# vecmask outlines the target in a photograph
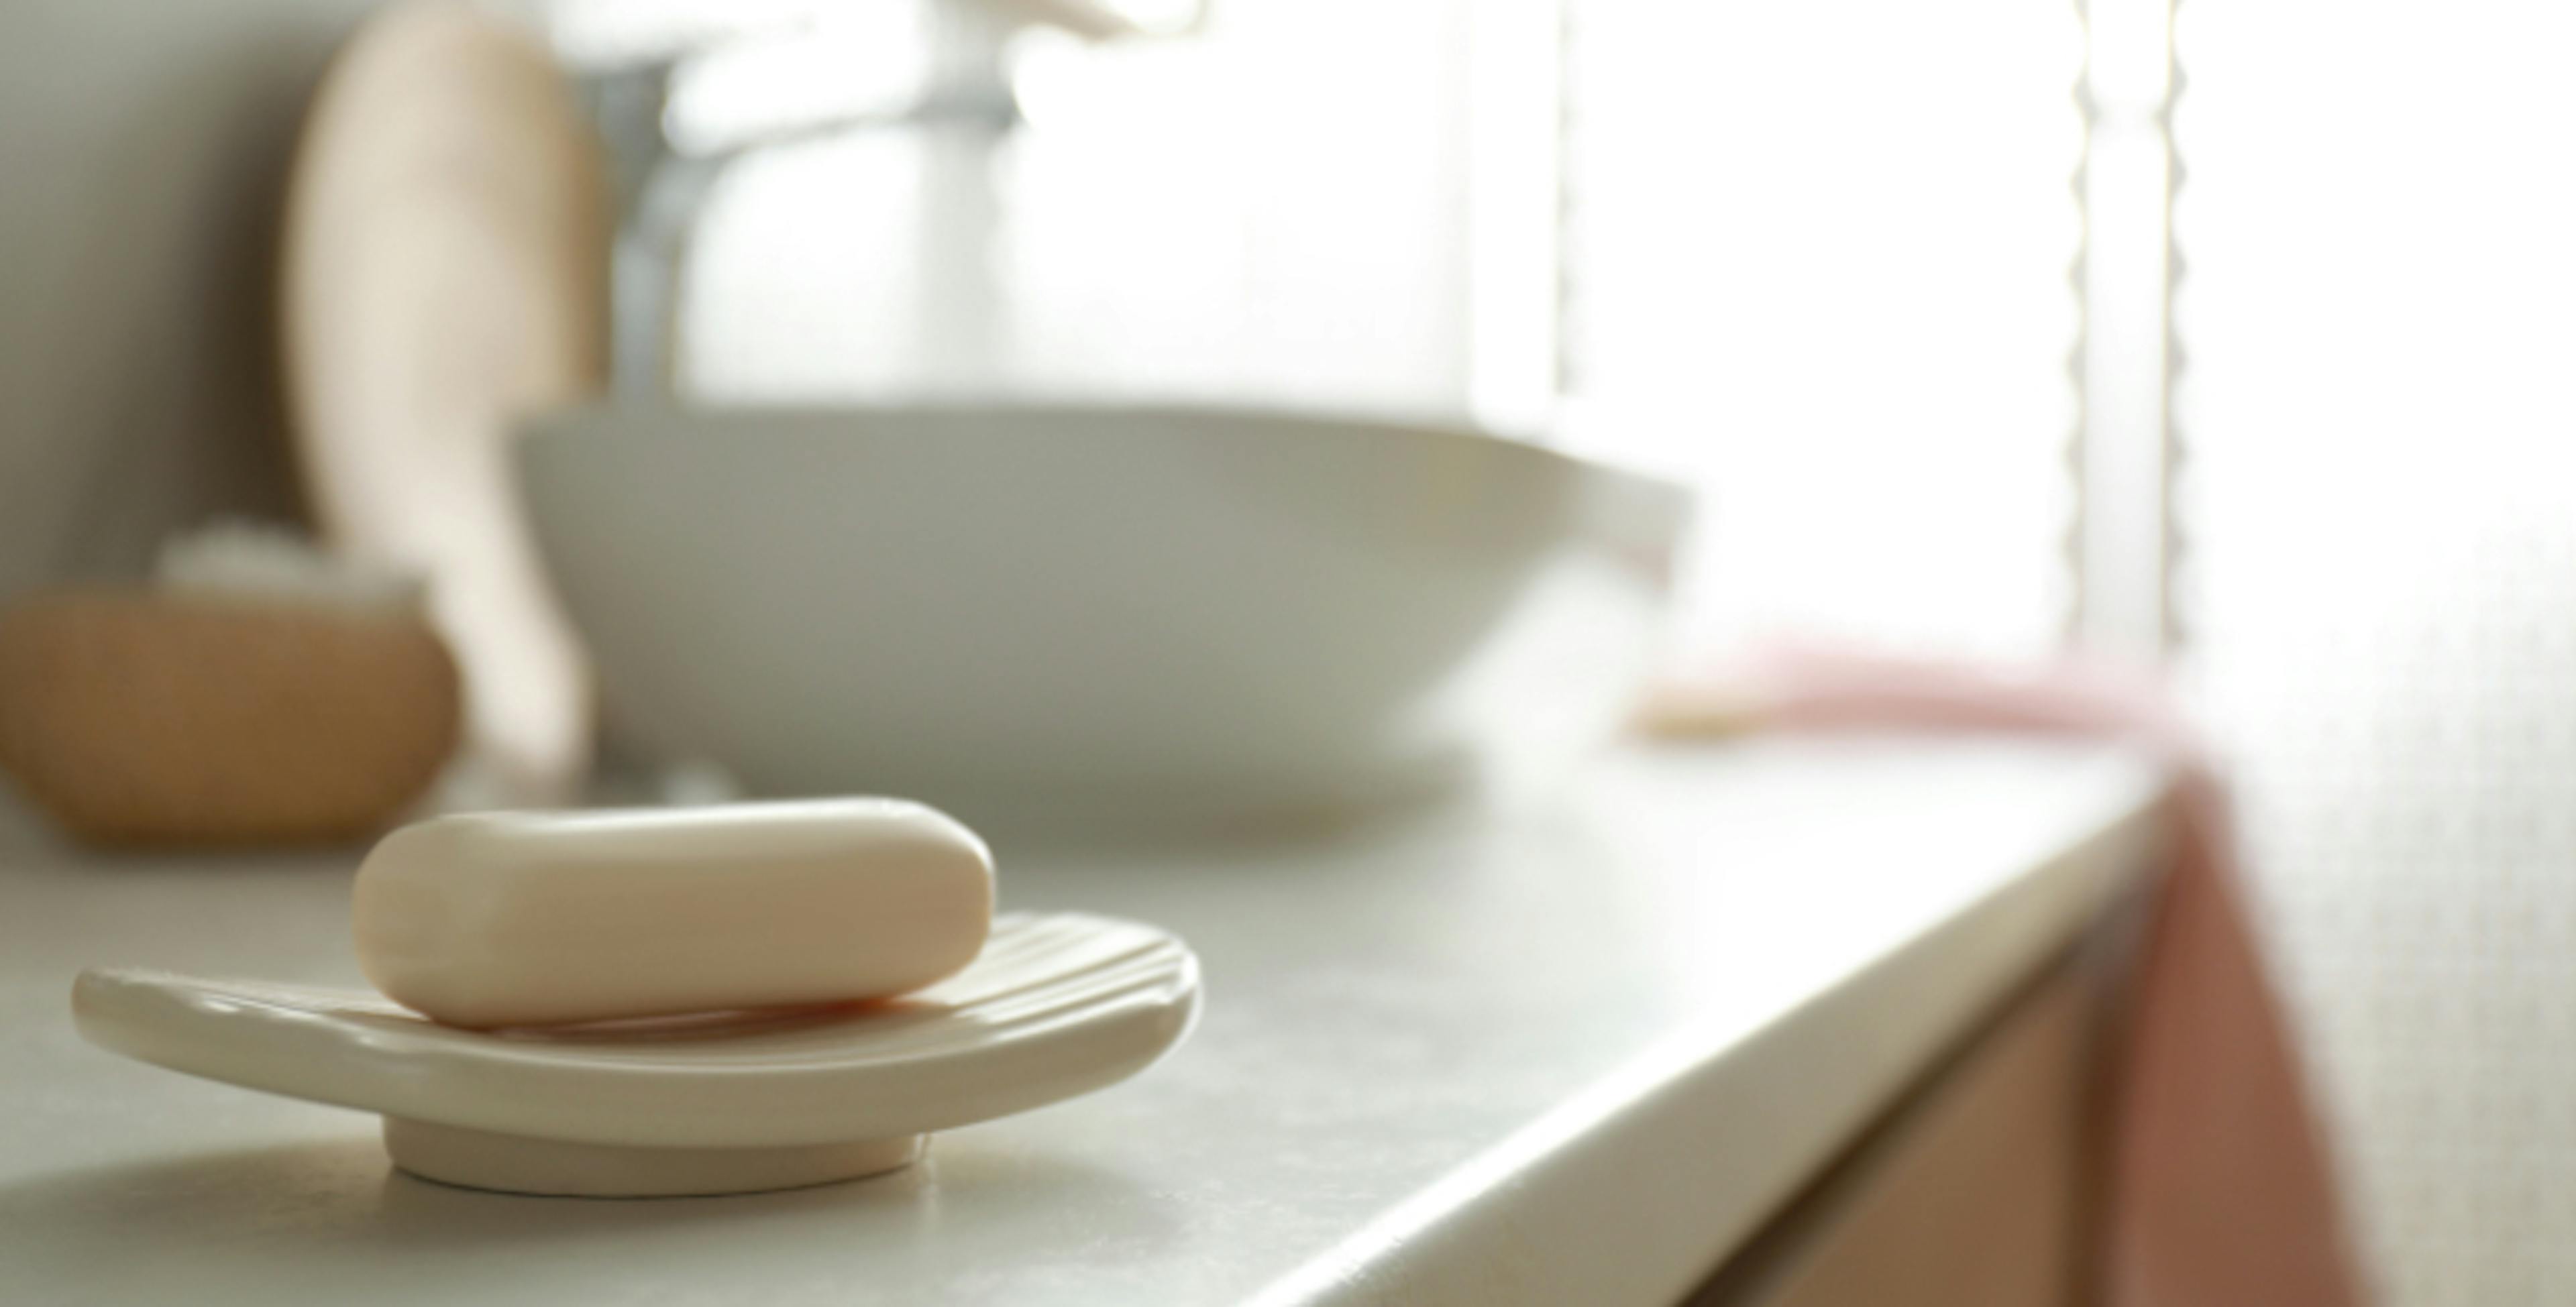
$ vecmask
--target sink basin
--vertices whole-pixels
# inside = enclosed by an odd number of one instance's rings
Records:
[[[1573,755],[1617,721],[1647,663],[1689,500],[1677,487],[1540,448],[1461,430],[1245,411],[1015,407],[794,410],[600,407],[536,417],[516,445],[523,490],[547,568],[594,659],[618,734],[663,763],[713,763],[754,793],[885,792],[927,800],[973,821],[1099,824],[1231,822],[1387,803]]]

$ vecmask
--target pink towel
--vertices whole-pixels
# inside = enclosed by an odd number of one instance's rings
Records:
[[[2114,1120],[2101,1283],[2109,1307],[2357,1307],[2367,1299],[2348,1246],[2328,1149],[2311,1104],[2300,1058],[2244,908],[2225,792],[2203,751],[2153,678],[2093,665],[2065,664],[2016,674],[1790,647],[1669,685],[1649,703],[1644,726],[1662,736],[1745,730],[1854,730],[2014,731],[2123,740],[2151,749],[2172,764],[2179,778],[2170,807],[2176,857],[2144,945],[2135,1017],[2127,1032]]]

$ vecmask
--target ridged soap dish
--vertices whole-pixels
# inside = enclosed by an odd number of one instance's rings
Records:
[[[1178,937],[1141,924],[1079,914],[1003,914],[976,962],[952,978],[897,1000],[869,1004],[630,1021],[567,1029],[480,1032],[439,1025],[364,991],[199,978],[128,969],[90,969],[77,978],[72,1002],[79,1031],[95,1044],[159,1066],[273,1093],[383,1113],[386,1148],[397,1168],[445,1184],[521,1193],[602,1197],[706,1195],[799,1187],[892,1171],[917,1159],[932,1132],[1016,1113],[1095,1090],[1139,1072],[1177,1045],[1194,1021],[1201,993],[1196,958]]]

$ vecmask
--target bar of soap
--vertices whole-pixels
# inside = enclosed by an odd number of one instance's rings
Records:
[[[914,990],[961,970],[979,953],[989,929],[994,895],[990,854],[975,833],[935,809],[898,799],[842,799],[564,814],[492,813],[441,817],[404,827],[381,840],[361,866],[355,885],[354,929],[361,968],[386,996],[440,1022],[472,1028],[580,1023],[681,1013],[880,998]]]

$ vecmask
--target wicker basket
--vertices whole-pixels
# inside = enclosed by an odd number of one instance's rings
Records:
[[[339,841],[360,838],[388,824],[425,790],[456,745],[460,711],[459,672],[439,637],[417,616],[181,595],[138,589],[65,590],[31,599],[0,615],[0,762],[34,802],[80,839],[107,844],[205,845]]]

